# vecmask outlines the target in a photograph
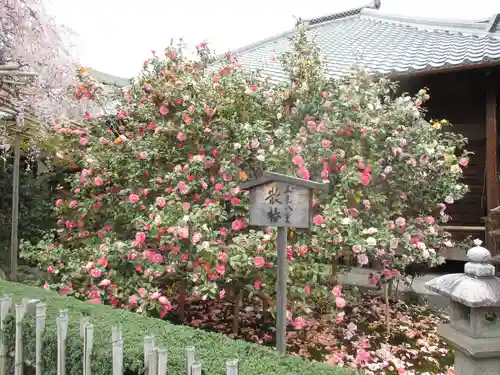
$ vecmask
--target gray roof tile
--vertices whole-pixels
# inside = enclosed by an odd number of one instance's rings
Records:
[[[347,75],[353,65],[359,64],[375,74],[403,74],[449,67],[455,67],[489,62],[500,63],[500,15],[495,15],[491,20],[479,22],[449,21],[414,19],[396,16],[385,15],[374,9],[362,8],[306,21],[308,28],[308,35],[314,39],[324,58],[327,75],[336,78]],[[264,74],[270,76],[272,81],[282,81],[285,77],[277,57],[290,48],[289,37],[296,31],[291,31],[235,51],[239,62],[247,70],[259,70]]]

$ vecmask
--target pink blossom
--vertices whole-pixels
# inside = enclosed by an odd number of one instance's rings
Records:
[[[90,273],[91,276],[97,278],[101,276],[101,271],[102,270],[98,269],[95,268],[91,270]]]
[[[157,207],[162,208],[163,208],[167,205],[166,204],[165,198],[161,197],[157,197],[156,199],[156,203]]]
[[[300,166],[304,164],[304,160],[301,155],[295,155],[292,159],[292,163],[295,165]]]
[[[159,292],[152,292],[150,296],[151,300],[156,300],[161,296]]]
[[[224,299],[226,294],[225,290],[223,288],[219,293],[219,297],[220,299]]]
[[[103,184],[103,182],[101,178],[100,177],[96,177],[94,180],[95,185],[98,186],[102,186]]]
[[[85,137],[81,137],[79,141],[80,145],[84,146],[88,144],[89,140],[88,136],[83,136]]]
[[[306,325],[306,320],[302,317],[297,317],[293,322],[294,329],[300,330],[304,328]]]
[[[320,226],[323,222],[324,220],[322,216],[321,215],[317,215],[313,217],[313,223],[318,226]]]
[[[217,264],[215,267],[216,272],[221,275],[224,275],[226,271],[226,267],[225,264]]]
[[[329,147],[329,140],[325,139],[323,139],[322,142],[322,147],[326,149],[330,148]]]
[[[169,300],[164,296],[160,296],[158,299],[158,302],[163,305],[167,305],[169,304]]]
[[[360,349],[357,351],[356,360],[359,364],[360,363],[369,361],[371,357],[370,353],[364,350],[365,349]]]
[[[185,134],[182,132],[178,132],[177,136],[177,140],[181,142],[184,142],[185,140]]]
[[[255,280],[254,283],[254,289],[259,290],[262,288],[262,284],[261,280]]]
[[[140,199],[138,195],[136,194],[131,194],[128,196],[128,200],[133,204],[134,204],[138,203]]]
[[[163,105],[162,105],[159,110],[161,115],[165,116],[168,115],[169,111],[168,107]]]
[[[147,292],[145,288],[139,288],[138,293],[141,298],[145,298],[147,296]]]
[[[148,158],[148,153],[145,151],[141,152],[140,152],[138,156],[139,156],[140,159],[144,160]]]
[[[103,287],[109,286],[110,284],[110,280],[108,279],[103,279],[98,285],[98,286]]]
[[[469,161],[467,158],[462,158],[459,160],[459,164],[464,167],[466,167],[468,165]]]
[[[259,256],[260,257],[255,257],[253,260],[254,265],[256,268],[260,268],[264,267],[265,263],[265,259],[264,258]]]
[[[63,201],[62,199],[57,199],[55,203],[56,205],[56,207],[60,207],[62,205]]]
[[[306,167],[302,165],[298,170],[299,175],[304,179],[309,180],[310,178],[310,173]]]
[[[69,207],[72,208],[76,207],[77,206],[77,202],[76,201],[72,201],[69,203]]]
[[[345,299],[341,297],[336,297],[335,299],[336,307],[340,309],[343,309],[345,307],[346,303]]]
[[[185,194],[190,190],[189,186],[183,181],[180,181],[177,186],[178,189],[180,194],[184,195]]]
[[[334,286],[331,292],[333,296],[338,297],[340,297],[342,293],[342,285],[338,284],[339,285]]]
[[[358,254],[357,256],[358,264],[362,266],[367,265],[369,262],[369,260],[366,254]]]
[[[237,231],[239,231],[245,228],[245,224],[244,221],[240,220],[237,219],[232,222],[232,230],[236,232]]]
[[[136,305],[138,301],[138,297],[136,295],[133,295],[129,296],[129,303],[132,305]]]
[[[137,232],[135,238],[135,243],[140,246],[141,245],[143,244],[146,238],[146,234],[143,232]]]

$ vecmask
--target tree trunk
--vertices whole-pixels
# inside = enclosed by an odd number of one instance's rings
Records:
[[[386,283],[382,285],[384,289],[385,309],[385,315],[386,331],[387,339],[389,339],[391,332],[391,324],[389,310],[389,288],[387,283]]]
[[[233,334],[237,335],[239,332],[239,313],[241,308],[242,302],[242,290],[240,289],[236,289],[234,295],[233,317],[233,321],[232,328]]]
[[[181,280],[179,286],[179,297],[178,302],[177,313],[178,317],[181,322],[184,322],[185,318],[185,306],[187,294],[187,287],[186,282],[185,280]]]

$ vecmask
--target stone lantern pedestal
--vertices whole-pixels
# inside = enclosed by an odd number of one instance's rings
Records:
[[[426,287],[432,291],[450,298],[451,302],[450,324],[440,326],[438,332],[444,340],[456,348],[455,361],[455,375],[495,375],[500,374],[500,278],[495,277],[495,267],[490,263],[491,257],[490,251],[481,246],[481,241],[475,240],[477,246],[472,248],[466,253],[470,261],[465,265],[464,274],[450,274],[438,277],[426,283]]]

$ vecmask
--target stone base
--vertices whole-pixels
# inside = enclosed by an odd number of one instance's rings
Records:
[[[457,350],[455,354],[455,361],[454,365],[455,375],[496,375],[500,374],[500,358],[490,359],[474,358],[467,355]]]

